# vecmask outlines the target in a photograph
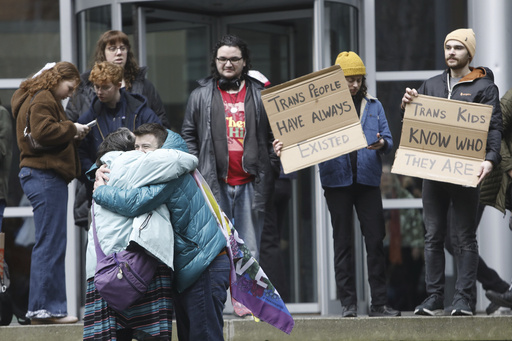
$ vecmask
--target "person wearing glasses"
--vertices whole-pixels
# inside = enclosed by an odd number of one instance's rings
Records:
[[[144,96],[147,101],[147,106],[151,108],[159,118],[163,125],[169,128],[170,127],[162,101],[158,92],[152,82],[146,79],[147,67],[140,67],[135,58],[128,37],[124,32],[115,30],[110,30],[103,33],[97,41],[93,58],[92,64],[106,61],[119,65],[123,68],[122,81],[122,86],[127,92]],[[81,81],[79,86],[69,101],[66,107],[66,114],[71,121],[76,122],[80,116],[88,111],[95,96],[93,84],[89,79],[92,70],[89,70],[81,75]],[[75,224],[87,229],[89,225],[88,219],[91,202],[91,187],[86,184],[87,180],[80,178],[77,186],[74,212]]]
[[[142,95],[147,98],[148,105],[156,114],[160,119],[164,126],[169,126],[168,121],[162,101],[157,91],[152,83],[146,77],[147,67],[140,67],[135,58],[127,35],[121,31],[111,30],[102,34],[97,42],[94,57],[94,64],[105,61],[120,65],[123,69],[122,87],[128,92]],[[77,90],[66,106],[66,115],[75,123],[80,116],[88,110],[95,95],[93,85],[89,79],[91,71],[89,70],[81,75],[81,83]]]
[[[274,189],[274,178],[279,175],[279,160],[272,148],[273,137],[261,98],[261,94],[264,84],[248,75],[251,64],[247,44],[237,36],[225,35],[216,43],[211,56],[211,76],[198,81],[199,85],[191,94],[189,98],[182,127],[182,135],[188,146],[189,152],[199,158],[198,170],[205,178],[220,206],[230,219],[254,257],[259,259],[259,249],[264,220],[264,211]]]
[[[87,124],[94,121],[91,131],[82,142],[79,147],[79,154],[83,174],[88,171],[96,161],[97,151],[100,145],[108,134],[115,131],[121,127],[125,127],[132,131],[144,123],[162,123],[158,117],[148,105],[146,98],[141,95],[127,92],[122,86],[123,74],[123,68],[119,65],[105,61],[95,64],[90,73],[89,79],[96,94],[88,111],[78,118],[78,123]],[[92,197],[92,182],[85,181],[90,197]]]

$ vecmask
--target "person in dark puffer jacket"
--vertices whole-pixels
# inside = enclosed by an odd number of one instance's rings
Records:
[[[502,160],[500,164],[486,177],[482,183],[480,194],[480,202],[485,205],[492,206],[505,214],[505,209],[512,210],[512,203],[510,199],[507,199],[507,190],[511,182],[512,174],[512,89],[509,89],[505,95],[501,98],[500,103],[503,121],[503,137],[501,143],[501,153]]]
[[[453,244],[457,268],[457,277],[451,315],[473,315],[475,310],[472,306],[479,256],[476,235],[476,213],[479,202],[479,188],[469,187],[424,179],[423,184],[423,191],[422,195],[424,211],[425,233],[425,264],[427,292],[429,296],[414,310],[416,315],[435,315],[442,314],[444,310],[444,272],[445,268],[444,247],[448,223],[447,214],[451,204],[453,208],[451,212],[454,223],[451,227],[457,237],[457,245]],[[447,34],[444,43],[445,60],[448,67],[443,73],[424,82],[418,90],[407,88],[402,100],[401,110],[419,94],[470,102],[491,105],[493,108],[488,131],[485,158],[477,172],[480,182],[501,162],[500,152],[502,131],[502,117],[499,102],[499,92],[490,69],[483,67],[469,67],[476,50],[476,39],[472,29],[459,29]]]
[[[484,180],[481,187],[480,198],[481,205],[492,206],[505,214],[507,209],[512,211],[512,193],[510,189],[512,172],[512,90],[510,88],[500,100],[503,122],[503,137],[501,143],[501,151],[502,161]],[[485,312],[490,313],[489,307],[493,307],[496,311],[500,306],[512,308],[512,294],[511,287],[502,286],[501,288],[489,288],[483,287],[486,291],[486,297],[492,302]],[[512,216],[509,221],[509,227],[512,231]],[[482,265],[481,259],[479,263],[479,269]]]

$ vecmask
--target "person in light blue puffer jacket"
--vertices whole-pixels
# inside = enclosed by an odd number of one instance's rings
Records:
[[[142,214],[154,209],[161,204],[166,204],[169,210],[174,231],[174,301],[177,320],[179,340],[213,339],[223,339],[223,320],[222,313],[227,296],[230,265],[225,249],[227,242],[194,179],[189,173],[164,184],[126,190],[107,185],[98,187],[93,194],[94,201],[113,212],[132,217]],[[186,145],[179,135],[156,124],[144,124],[134,131],[137,138],[136,148],[145,149],[145,145],[154,148],[175,148],[187,151]],[[167,138],[158,138],[162,129],[167,133]]]
[[[111,151],[101,156],[101,163],[106,164],[111,171],[109,185],[125,189],[144,186],[144,185],[166,183],[192,171],[197,167],[198,161],[196,157],[183,151],[166,149],[162,149],[151,153],[144,153],[140,151]],[[106,255],[124,250],[132,239],[153,255],[172,269],[173,265],[173,253],[168,250],[173,247],[173,235],[168,232],[172,230],[168,211],[164,205],[155,207],[150,221],[158,219],[160,223],[154,228],[145,228],[140,234],[149,234],[142,239],[138,238],[138,232],[133,236],[132,226],[138,221],[116,213],[104,206],[94,203],[96,225],[97,233],[101,248]],[[88,235],[88,242],[86,258],[86,275],[89,279],[94,276],[96,265],[96,255],[93,235],[91,226]],[[126,131],[130,133],[127,128],[121,128],[117,132]]]
[[[174,235],[167,206],[163,205],[157,207],[150,213],[134,219],[117,214],[93,202],[93,225],[89,230],[86,263],[87,284],[83,340],[95,340],[99,334],[105,339],[128,339],[137,338],[142,335],[166,339],[170,338],[172,325],[171,280],[172,276]],[[106,137],[99,148],[97,166],[107,165],[110,170],[108,184],[122,188],[131,188],[151,184],[168,182],[195,169],[198,161],[195,157],[183,151],[163,149],[148,153],[134,150],[135,136],[126,128],[120,128]],[[99,246],[106,255],[126,249],[142,248],[160,261],[146,293],[130,307],[122,311],[116,311],[111,309],[97,290],[94,281],[95,270],[97,262],[93,229],[97,231]]]

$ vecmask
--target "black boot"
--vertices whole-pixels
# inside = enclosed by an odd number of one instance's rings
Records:
[[[490,290],[486,291],[486,296],[491,302],[503,307],[505,307],[512,308],[512,291],[509,290],[504,293],[498,293],[494,291]]]

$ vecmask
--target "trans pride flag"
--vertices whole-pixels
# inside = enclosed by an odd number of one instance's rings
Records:
[[[231,297],[238,302],[234,301],[235,312],[246,309],[257,318],[272,325],[288,334],[290,334],[294,326],[294,321],[286,306],[275,288],[271,283],[258,263],[239,236],[229,220],[216,201],[208,185],[200,173],[196,170],[193,174],[195,180],[202,192],[212,212],[216,218],[219,227],[222,231],[227,240],[228,255],[231,261],[230,280]],[[238,303],[243,304],[242,308]]]

